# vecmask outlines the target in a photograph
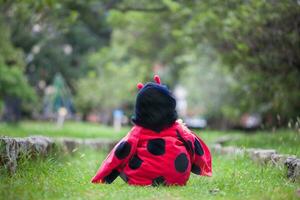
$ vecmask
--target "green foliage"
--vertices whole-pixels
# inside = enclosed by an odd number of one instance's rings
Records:
[[[236,119],[241,113],[237,110],[230,109],[226,110],[228,105],[231,105],[234,101],[231,95],[227,95],[231,92],[231,88],[237,83],[229,72],[229,70],[222,66],[220,57],[211,48],[207,47],[205,50],[202,46],[200,52],[205,52],[206,56],[200,55],[195,54],[197,53],[187,52],[179,58],[180,62],[185,63],[186,67],[181,74],[180,84],[187,89],[187,99],[189,107],[189,113],[192,115],[196,115],[200,113],[208,118],[217,116],[219,117],[224,116]]]
[[[143,80],[146,73],[145,69],[148,67],[142,62],[133,56],[131,57],[128,56],[128,49],[120,44],[114,45],[113,43],[111,48],[102,48],[101,51],[91,54],[88,59],[90,68],[88,77],[79,80],[77,91],[76,104],[81,111],[85,112],[93,110],[105,111],[120,107],[122,104],[129,103],[133,103],[135,95],[137,91],[136,86],[138,82]]]
[[[161,1],[131,0],[116,1],[110,0],[99,1],[91,0],[66,1],[60,2],[55,0],[37,1],[14,2],[2,1],[0,10],[5,26],[0,34],[4,34],[1,46],[10,45],[10,48],[2,48],[6,57],[0,57],[1,73],[13,73],[21,83],[26,82],[22,75],[25,70],[31,84],[36,87],[41,79],[49,83],[58,71],[64,76],[68,84],[76,95],[76,103],[80,111],[85,113],[92,110],[114,109],[124,102],[132,103],[135,92],[134,85],[139,81],[149,80],[153,72],[153,66],[161,66],[160,74],[165,82],[172,88],[178,83],[185,84],[189,93],[188,100],[191,105],[191,110],[204,110],[207,116],[222,116],[232,119],[239,118],[242,113],[259,113],[266,117],[280,115],[286,121],[299,115],[300,81],[299,56],[300,52],[299,19],[300,7],[296,0],[278,1],[267,1],[255,0],[249,1],[235,0],[223,1],[215,0],[193,1],[181,1],[165,0]],[[6,65],[8,60],[14,60],[14,65],[22,65],[23,69],[16,72]],[[21,93],[7,87],[6,92]],[[24,57],[20,54],[19,47],[24,53]],[[28,91],[21,87],[19,91]]]
[[[22,51],[14,47],[10,42],[10,32],[8,27],[4,23],[1,17],[0,18],[0,76],[0,103],[5,96],[10,96],[17,97],[21,98],[25,100],[30,100],[34,99],[35,95],[32,88],[29,85],[26,78],[23,73],[24,69],[24,64]]]
[[[96,3],[93,1],[59,2],[55,0],[47,1],[32,1],[0,2],[1,18],[1,30],[1,39],[0,55],[8,58],[0,58],[0,97],[7,95],[14,95],[19,97],[24,100],[35,96],[32,89],[29,88],[24,74],[25,73],[29,80],[31,85],[38,89],[39,94],[43,93],[39,84],[42,82],[48,84],[52,82],[55,74],[59,73],[64,76],[69,86],[74,90],[76,79],[81,76],[85,76],[85,71],[84,67],[85,63],[85,53],[93,51],[106,44],[108,40],[110,32],[109,28],[105,24],[105,11],[100,9],[106,2]],[[18,65],[18,69],[6,66],[6,62],[12,65]],[[33,109],[30,105],[23,104],[26,108]],[[94,8],[99,8],[100,15]]]
[[[166,8],[161,12],[139,12],[133,8],[142,7],[131,4],[132,10],[124,13],[117,10],[111,11],[108,19],[114,31],[121,29],[123,40],[117,40],[113,36],[112,41],[128,46],[128,55],[133,56],[137,55],[142,62],[153,63],[162,63],[168,73],[165,77],[172,86],[177,82],[179,76],[184,77],[185,75],[182,71],[186,67],[189,72],[189,77],[184,78],[195,80],[195,84],[191,84],[187,86],[191,94],[188,100],[195,103],[190,105],[192,110],[204,107],[208,115],[223,115],[230,118],[236,118],[245,112],[255,112],[263,114],[282,115],[285,119],[297,117],[299,108],[300,87],[298,79],[299,75],[299,35],[295,19],[299,18],[300,6],[294,1],[277,1],[273,2],[261,1],[221,1],[214,0],[210,1],[185,2],[163,1],[159,7]],[[199,73],[205,74],[205,70],[198,73],[193,73],[206,64],[207,72],[218,78],[223,73],[225,82],[219,83],[220,78],[214,81],[207,78],[207,85],[216,86],[209,91],[199,84]],[[219,103],[208,101],[204,98],[212,98],[213,94]],[[214,55],[206,51],[207,47],[214,50]],[[144,2],[143,7],[148,8],[154,7]],[[221,84],[226,90],[221,90],[216,87]],[[212,61],[216,58],[219,62],[218,66]],[[201,80],[206,80],[204,75]],[[226,79],[231,79],[230,84]],[[194,107],[198,103],[198,108]],[[197,92],[199,96],[195,97]]]
[[[285,118],[291,117],[295,118],[298,114],[299,106],[298,100],[300,96],[300,85],[297,77],[300,77],[299,60],[299,55],[300,49],[299,45],[300,39],[298,32],[297,26],[294,19],[299,18],[300,8],[296,1],[276,1],[272,2],[264,1],[251,1],[240,3],[237,1],[221,1],[200,1],[189,7],[194,13],[183,28],[183,34],[190,38],[191,43],[188,43],[189,47],[195,49],[199,43],[207,43],[217,50],[224,64],[231,69],[231,74],[239,84],[232,88],[231,94],[236,100],[233,105],[228,104],[227,107],[232,109],[237,108],[242,112],[258,112],[264,114],[268,113],[273,114],[280,114],[285,116]]]
[[[110,34],[110,30],[105,21],[105,11],[102,11],[102,5],[107,2],[97,3],[94,1],[81,1],[71,2],[69,1],[59,2],[55,0],[51,1],[41,1],[37,2],[33,1],[8,3],[3,3],[3,15],[13,34],[11,41],[13,45],[21,48],[24,52],[26,59],[26,69],[27,75],[30,79],[31,84],[36,86],[42,80],[49,84],[56,73],[61,73],[66,79],[69,85],[73,88],[78,77],[85,75],[85,54],[91,51],[95,51],[100,47],[107,44]]]

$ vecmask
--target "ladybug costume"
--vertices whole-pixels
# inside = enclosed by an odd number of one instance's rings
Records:
[[[154,77],[156,83],[138,84],[139,92],[136,99],[135,114],[132,119],[134,126],[131,130],[113,149],[104,161],[96,174],[92,179],[92,183],[111,183],[119,176],[126,182],[131,185],[151,185],[155,186],[160,184],[167,185],[185,185],[189,178],[191,172],[198,175],[205,176],[212,176],[211,155],[209,149],[203,141],[195,134],[183,125],[181,121],[177,120],[176,104],[176,100],[166,86],[161,84],[159,76]]]

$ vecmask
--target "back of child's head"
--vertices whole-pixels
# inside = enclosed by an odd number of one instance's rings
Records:
[[[154,131],[159,132],[166,128],[170,127],[176,120],[177,118],[176,105],[176,101],[173,95],[170,90],[166,86],[161,84],[159,76],[155,76],[156,83],[150,82],[143,86],[140,82],[138,85],[139,91],[137,95],[135,107],[135,113],[132,120],[135,124]]]

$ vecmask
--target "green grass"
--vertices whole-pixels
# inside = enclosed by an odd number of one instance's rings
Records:
[[[97,124],[82,122],[66,122],[62,128],[58,128],[54,122],[42,122],[24,121],[17,124],[12,124],[0,123],[0,136],[23,137],[33,135],[43,135],[53,137],[67,137],[90,138],[102,138],[121,139],[130,129],[130,127],[126,127],[117,133],[110,127]],[[274,132],[266,131],[262,131],[250,133],[247,133],[239,131],[229,131],[225,132],[223,131],[201,130],[194,130],[208,143],[213,143],[219,136],[229,135],[238,136],[238,140],[230,142],[225,145],[231,145],[249,148],[251,147],[258,148],[272,148],[281,153],[294,154],[300,156],[300,150],[299,146],[300,142],[300,133],[294,132],[290,130],[281,130]]]
[[[278,130],[280,131],[273,132],[261,131],[253,133],[241,133],[239,132],[232,135],[238,136],[239,139],[236,140],[228,143],[228,145],[232,145],[237,146],[248,148],[252,147],[255,148],[269,148],[276,149],[279,153],[292,154],[296,155],[300,157],[300,133],[295,131],[289,130]]]
[[[90,138],[107,138],[118,139],[122,137],[129,131],[129,127],[125,127],[120,131],[116,132],[110,127],[97,124],[82,122],[66,122],[62,128],[58,128],[54,122],[42,122],[26,121],[25,121],[14,124],[0,123],[0,136],[26,137],[32,135],[39,135],[55,137],[67,137]]]
[[[90,183],[90,180],[105,157],[107,153],[88,150],[80,150],[73,155],[61,156],[51,156],[45,159],[41,159],[21,162],[15,175],[10,176],[3,168],[0,168],[0,198],[11,199],[131,199],[194,199],[297,199],[296,194],[296,190],[300,188],[300,183],[292,183],[285,176],[285,169],[268,166],[258,166],[246,157],[230,157],[217,155],[213,155],[213,167],[214,175],[210,178],[192,175],[186,187],[137,187],[129,186],[118,178],[112,185],[95,185]],[[119,139],[127,133],[130,128],[125,128],[118,132],[114,132],[112,128],[95,124],[74,122],[67,122],[62,129],[58,129],[52,122],[35,122],[28,121],[13,125],[0,123],[0,135],[15,136],[19,137],[33,135],[43,135],[55,137],[104,138],[108,138]],[[273,148],[282,153],[287,153],[300,155],[300,150],[299,145],[300,137],[299,133],[285,130],[273,133],[265,132],[260,132],[247,134],[240,132],[224,132],[203,130],[205,131],[196,131],[207,143],[211,143],[221,136],[227,133],[240,138],[227,144],[236,146],[249,147]]]
[[[296,190],[300,187],[300,183],[292,183],[285,177],[284,169],[266,166],[258,166],[252,162],[248,158],[240,157],[235,157],[213,156],[213,162],[214,174],[211,178],[192,175],[187,185],[183,187],[174,186],[170,187],[143,187],[129,186],[119,178],[112,185],[94,185],[89,182],[91,178],[104,158],[106,153],[87,150],[83,151],[79,150],[75,155],[71,156],[59,157],[53,156],[44,160],[39,159],[34,161],[21,163],[19,169],[15,175],[10,176],[2,170],[0,172],[0,197],[5,197],[5,199],[126,199],[130,200],[139,199],[189,199],[193,200],[198,199],[297,199],[296,194]],[[217,191],[216,193],[211,191]]]

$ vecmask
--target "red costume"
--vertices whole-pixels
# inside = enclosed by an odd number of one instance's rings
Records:
[[[209,149],[201,139],[182,124],[177,121],[173,121],[170,125],[159,130],[146,128],[136,124],[132,129],[113,149],[103,162],[97,173],[92,180],[93,183],[111,183],[119,176],[130,185],[156,185],[160,184],[169,185],[185,185],[189,178],[191,172],[204,176],[212,176],[211,156]],[[160,80],[156,78],[157,85],[160,85]],[[144,87],[139,84],[139,89]]]

